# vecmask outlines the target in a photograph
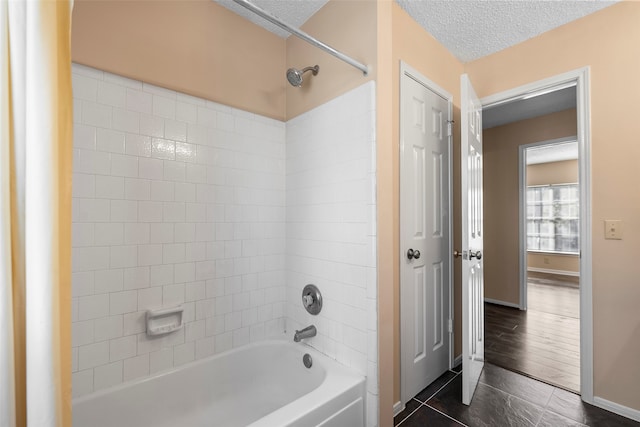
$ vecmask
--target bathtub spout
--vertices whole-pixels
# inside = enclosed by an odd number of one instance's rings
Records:
[[[317,332],[315,325],[311,325],[301,330],[296,330],[294,337],[294,341],[300,343],[301,339],[310,338],[316,336]]]

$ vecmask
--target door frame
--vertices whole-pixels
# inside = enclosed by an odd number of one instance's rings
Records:
[[[403,135],[402,118],[404,113],[402,105],[403,94],[402,85],[403,78],[410,78],[426,88],[447,100],[448,108],[447,115],[448,131],[447,143],[449,160],[447,165],[449,169],[448,177],[449,183],[447,190],[448,196],[448,203],[449,229],[447,234],[448,244],[447,252],[452,255],[453,247],[453,157],[452,143],[453,139],[452,125],[453,115],[453,96],[448,92],[402,60],[400,64],[399,92],[400,96],[399,109],[399,152],[402,148]],[[408,396],[407,381],[406,377],[407,373],[406,368],[403,369],[403,356],[406,352],[404,345],[408,340],[402,338],[406,329],[402,306],[402,279],[399,285],[400,297],[400,380],[401,403],[403,407],[414,396]],[[449,261],[449,279],[447,284],[449,300],[449,317],[448,321],[449,341],[449,368],[453,368],[454,360],[454,345],[453,322],[454,317],[453,290],[453,260]],[[401,267],[405,257],[402,245],[400,245],[399,261]],[[403,157],[400,151],[400,172],[403,167]],[[402,206],[400,200],[398,208]]]
[[[518,99],[524,99],[554,90],[559,86],[575,83],[576,88],[577,138],[579,150],[580,214],[580,350],[580,392],[582,400],[590,404],[594,404],[593,387],[593,332],[592,279],[592,213],[591,190],[591,134],[590,111],[590,68],[588,66],[554,76],[517,87],[482,98],[481,102],[483,106],[493,106]]]
[[[526,202],[527,180],[527,171],[526,156],[527,150],[531,148],[559,144],[577,141],[577,135],[572,136],[520,145],[519,148],[519,240],[519,284],[520,293],[519,310],[527,310],[528,305],[527,294],[527,275],[528,271],[527,248],[527,206]],[[581,229],[579,235],[581,237]]]

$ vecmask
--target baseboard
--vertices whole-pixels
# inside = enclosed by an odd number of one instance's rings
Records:
[[[405,409],[405,407],[400,400],[393,405],[393,414],[394,418],[396,416]]]
[[[454,359],[453,363],[452,368],[454,368],[458,366],[462,363],[462,354],[461,354],[454,358]]]
[[[633,420],[640,422],[640,410],[633,409],[605,399],[598,397],[593,397],[593,404],[596,406],[609,411]]]
[[[519,308],[521,307],[517,304],[512,303],[488,298],[485,297],[484,300],[486,302],[499,305],[515,308]]]
[[[547,269],[534,267],[529,267],[528,266],[527,271],[542,273],[570,276],[575,277],[579,277],[579,272],[568,271],[560,270]]]

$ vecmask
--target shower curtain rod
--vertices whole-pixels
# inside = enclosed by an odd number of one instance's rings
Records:
[[[290,33],[298,37],[312,45],[321,49],[362,71],[364,75],[368,75],[368,67],[330,46],[318,40],[306,33],[284,22],[274,15],[255,5],[247,0],[233,0],[233,1]]]

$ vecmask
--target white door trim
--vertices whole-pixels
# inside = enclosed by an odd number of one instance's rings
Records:
[[[453,96],[448,92],[425,76],[417,70],[409,65],[405,61],[400,61],[400,77],[399,81],[400,89],[400,100],[399,141],[403,141],[402,119],[402,80],[404,76],[407,76],[448,101],[448,118],[449,128],[452,128],[453,112]],[[449,184],[447,190],[449,196],[448,209],[449,220],[448,243],[448,248],[447,250],[451,257],[453,250],[453,227],[452,223],[453,219],[453,165],[452,136],[453,132],[449,132],[448,136],[449,178]],[[401,307],[400,337],[401,355],[400,359],[401,381],[401,403],[404,404],[414,396],[407,396],[408,392],[405,387],[407,382],[404,378],[403,369],[402,330],[407,329],[403,324],[402,308]],[[449,262],[449,281],[448,285],[449,293],[449,324],[453,325],[454,314],[453,273],[453,262]],[[454,365],[454,336],[452,327],[449,333],[449,358],[450,370]],[[402,248],[399,255],[401,266],[404,259],[405,255]],[[400,170],[402,170],[402,160],[404,156],[400,155]]]
[[[581,256],[580,263],[580,344],[581,395],[582,400],[590,404],[594,404],[593,387],[593,322],[592,289],[592,243],[591,166],[590,85],[590,67],[585,67],[494,94],[481,99],[482,106],[490,106],[500,104],[512,99],[522,98],[551,89],[563,84],[576,83],[577,105],[577,136],[579,151],[579,174],[581,203],[580,208],[580,230],[581,234],[580,245]]]
[[[526,202],[527,180],[527,172],[526,155],[527,149],[541,146],[558,144],[576,141],[578,136],[573,136],[521,145],[519,147],[519,243],[519,285],[520,291],[519,310],[527,310],[527,271],[535,269],[528,269],[527,252],[526,214],[527,210]]]

